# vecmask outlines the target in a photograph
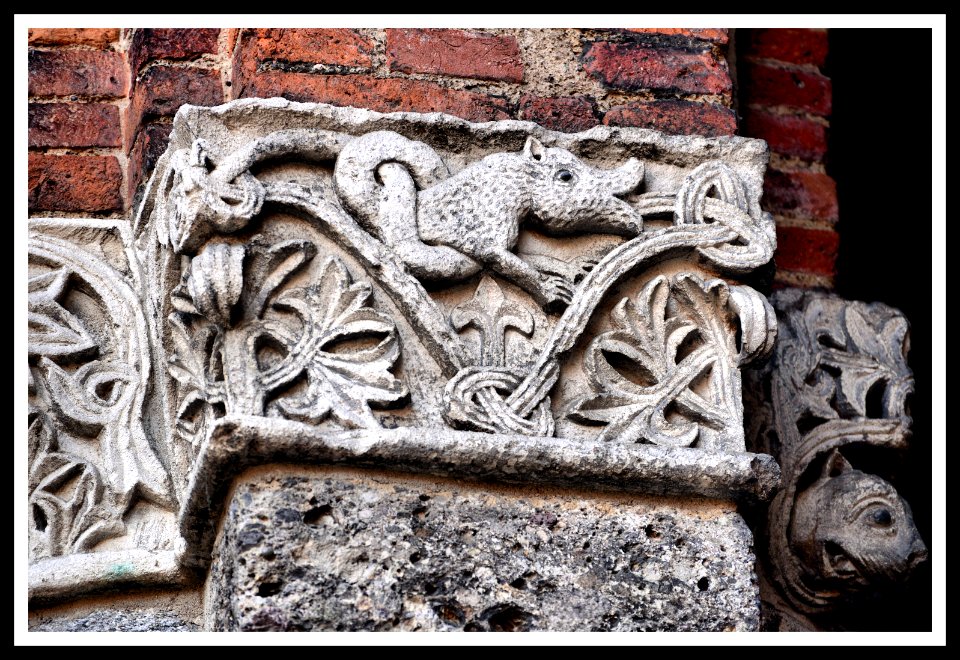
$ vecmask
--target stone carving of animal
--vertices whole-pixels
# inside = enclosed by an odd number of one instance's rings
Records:
[[[851,593],[879,583],[903,581],[916,566],[927,558],[927,550],[914,524],[910,508],[890,483],[876,476],[854,469],[838,451],[834,450],[828,458],[819,478],[797,497],[789,529],[790,546],[802,561],[806,575],[802,581],[809,589],[822,595],[832,592]]]
[[[566,149],[548,148],[530,136],[521,152],[492,154],[450,176],[445,163],[431,147],[387,130],[365,134],[349,142],[339,155],[334,172],[334,184],[341,201],[364,228],[393,249],[413,275],[423,280],[459,280],[473,275],[486,266],[524,288],[543,306],[570,303],[574,285],[568,278],[544,268],[539,270],[513,253],[521,221],[533,215],[548,232],[559,234],[578,232],[610,233],[633,237],[642,231],[642,216],[620,197],[633,191],[643,179],[643,164],[632,158],[616,170],[603,170],[587,165]]]

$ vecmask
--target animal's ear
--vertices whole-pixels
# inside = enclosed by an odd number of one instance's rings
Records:
[[[852,465],[848,462],[838,449],[833,449],[829,455],[824,465],[821,476],[825,478],[838,476],[853,469]]]
[[[536,161],[540,161],[544,158],[546,149],[537,139],[532,136],[529,136],[526,141],[524,148],[524,156]]]

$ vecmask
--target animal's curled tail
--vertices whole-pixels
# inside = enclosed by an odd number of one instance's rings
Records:
[[[429,187],[447,178],[450,174],[445,163],[433,149],[424,143],[411,140],[391,131],[376,131],[355,138],[344,147],[337,160],[334,172],[334,187],[344,207],[357,218],[361,225],[385,243],[392,246],[416,237],[416,190]]]

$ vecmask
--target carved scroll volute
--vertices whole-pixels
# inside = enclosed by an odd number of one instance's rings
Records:
[[[850,302],[828,294],[783,289],[772,298],[781,320],[782,333],[773,358],[762,372],[752,375],[750,408],[756,421],[751,431],[754,447],[774,454],[783,466],[784,487],[771,503],[768,516],[769,556],[773,579],[792,610],[812,617],[844,607],[864,591],[907,580],[914,568],[928,556],[914,523],[910,508],[889,482],[877,475],[858,470],[843,453],[850,447],[885,458],[904,452],[911,428],[905,401],[914,384],[906,361],[908,326],[902,315],[885,305]]]

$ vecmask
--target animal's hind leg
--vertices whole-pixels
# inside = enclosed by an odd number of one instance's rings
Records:
[[[417,229],[416,215],[417,211],[417,190],[413,179],[406,167],[399,163],[385,163],[378,168],[377,172],[382,183],[379,206],[379,238],[393,249],[415,277],[426,280],[450,279],[457,281],[480,271],[480,264],[474,260],[449,247],[427,245],[421,241]]]

